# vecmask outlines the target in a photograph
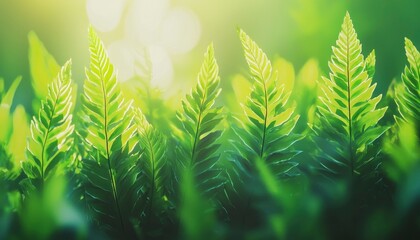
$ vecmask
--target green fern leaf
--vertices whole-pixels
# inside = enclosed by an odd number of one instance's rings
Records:
[[[133,115],[131,109],[131,103],[124,99],[114,73],[114,68],[105,52],[103,44],[94,30],[90,27],[89,32],[90,47],[90,69],[86,71],[87,78],[84,85],[83,109],[88,121],[84,124],[87,131],[85,142],[87,157],[83,161],[83,172],[85,176],[85,192],[86,199],[94,214],[94,218],[115,236],[135,238],[134,226],[141,213],[139,209],[140,198],[139,194],[141,186],[138,179],[137,159],[138,161],[137,142],[132,140],[136,132]]]
[[[406,66],[402,75],[403,87],[396,89],[396,102],[401,116],[404,120],[409,122],[413,121],[419,128],[420,120],[420,53],[410,40],[406,38],[405,41],[405,46],[406,54],[408,61],[409,65]]]
[[[372,50],[370,54],[368,56],[365,61],[366,66],[366,70],[368,74],[369,77],[372,78],[374,77],[375,71],[376,59],[375,50]]]
[[[371,98],[377,84],[372,84],[372,79],[374,63],[374,58],[372,54],[365,61],[362,53],[362,47],[355,31],[349,14],[347,13],[335,47],[332,48],[333,54],[329,63],[330,73],[329,78],[323,77],[321,84],[322,93],[317,108],[317,120],[313,127],[316,137],[314,138],[320,152],[315,156],[319,162],[319,171],[329,178],[341,177],[348,178],[359,176],[366,179],[376,173],[377,167],[380,163],[377,158],[379,150],[374,150],[373,144],[388,128],[382,127],[377,124],[384,115],[387,108],[376,109],[381,99],[381,95]]]
[[[295,106],[288,106],[292,87],[285,87],[286,82],[291,84],[294,77],[290,76],[290,67],[283,68],[289,72],[289,74],[278,74],[263,51],[243,30],[239,30],[239,37],[241,41],[246,61],[248,65],[252,81],[252,87],[246,101],[242,106],[245,116],[233,116],[232,133],[230,140],[232,150],[229,155],[231,167],[225,172],[230,183],[226,185],[225,198],[221,201],[230,221],[238,223],[243,227],[255,227],[265,220],[266,215],[262,214],[261,209],[258,208],[256,199],[266,198],[273,188],[272,180],[276,182],[283,179],[298,175],[297,163],[294,157],[301,152],[296,149],[295,144],[301,137],[293,132],[300,116],[295,113]],[[267,179],[267,172],[263,170],[261,165],[270,170],[270,175]]]
[[[144,179],[141,180],[146,182],[145,186],[148,197],[148,206],[149,210],[145,214],[151,214],[154,212],[155,206],[161,203],[166,192],[168,178],[166,149],[167,143],[166,138],[147,121],[140,109],[136,109],[135,114],[136,116],[137,130],[140,137],[140,144],[143,150],[140,160]]]
[[[291,89],[286,90],[285,85],[279,81],[278,74],[273,69],[270,61],[266,55],[258,46],[243,30],[239,30],[239,35],[244,51],[245,56],[253,81],[253,87],[245,105],[243,107],[247,119],[242,123],[239,119],[237,125],[232,127],[240,141],[234,145],[243,160],[243,164],[250,169],[255,169],[255,161],[259,159],[263,160],[272,170],[274,175],[278,178],[295,174],[297,163],[292,161],[292,158],[300,152],[293,150],[293,144],[300,139],[300,136],[292,132],[300,116],[294,114],[295,107],[286,107],[291,93]]]
[[[73,103],[72,96],[71,67],[71,63],[69,60],[62,68],[58,76],[49,86],[48,94],[44,103],[42,102],[38,117],[33,117],[30,127],[31,136],[28,140],[27,148],[28,154],[28,159],[22,163],[23,170],[33,186],[38,189],[42,189],[46,181],[50,178],[64,174],[67,170],[68,165],[71,163],[68,152],[71,150],[73,142],[72,134],[74,130],[72,119],[71,108]]]
[[[223,131],[215,129],[222,119],[222,107],[213,107],[217,97],[221,92],[218,66],[214,57],[213,45],[210,45],[207,50],[203,64],[198,75],[198,83],[191,93],[187,95],[185,100],[182,101],[182,111],[176,113],[179,121],[181,131],[181,145],[177,150],[178,159],[182,169],[189,168],[193,169],[194,177],[200,191],[209,196],[213,195],[224,184],[220,177],[221,171],[218,165],[219,155],[217,152],[220,146],[218,141]]]

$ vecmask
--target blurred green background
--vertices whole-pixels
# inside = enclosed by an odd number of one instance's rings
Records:
[[[420,45],[420,18],[416,17],[420,8],[420,1],[416,0],[276,0],[255,1],[223,0],[204,1],[188,0],[108,0],[104,1],[82,0],[0,0],[0,76],[6,79],[6,90],[16,76],[21,75],[23,79],[16,95],[15,104],[23,104],[29,111],[33,95],[30,83],[30,75],[28,59],[28,32],[34,30],[50,53],[62,64],[69,58],[73,58],[73,79],[80,84],[84,79],[84,69],[88,62],[88,46],[87,31],[90,21],[97,28],[107,47],[116,41],[130,39],[130,33],[136,33],[135,41],[128,41],[133,45],[151,46],[157,50],[157,59],[163,59],[164,65],[156,64],[155,72],[162,73],[156,85],[168,89],[176,88],[184,91],[190,87],[195,79],[206,45],[213,41],[221,72],[222,82],[226,92],[231,90],[230,79],[237,73],[245,73],[245,67],[240,43],[237,36],[236,28],[241,27],[258,43],[271,58],[280,56],[292,62],[297,70],[310,58],[318,58],[322,71],[327,72],[327,62],[331,53],[331,46],[335,43],[345,12],[349,11],[363,45],[365,55],[375,48],[377,59],[376,80],[379,84],[377,90],[383,94],[392,79],[400,76],[405,62],[404,45],[404,37],[409,37],[415,45]],[[152,6],[149,15],[157,21],[141,22],[142,8],[147,10],[148,5]],[[178,22],[178,26],[166,16],[177,16],[172,9],[180,9],[193,15],[179,15],[181,19],[173,18]],[[171,42],[177,46],[196,37],[183,51],[171,51]],[[175,35],[162,34],[159,29],[164,21],[169,22],[163,28],[178,29]],[[113,27],[99,26],[94,22],[101,22],[101,18],[113,20]],[[186,24],[191,18],[198,23]],[[96,8],[98,2],[102,3],[102,8]],[[146,38],[156,33],[157,38]],[[124,62],[115,65],[125,67]],[[135,28],[143,23],[143,28]],[[134,31],[128,26],[138,29]],[[169,74],[164,73],[169,68]],[[120,70],[120,75],[126,74]],[[165,85],[158,82],[165,81]]]

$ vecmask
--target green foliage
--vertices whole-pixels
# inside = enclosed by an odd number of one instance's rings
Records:
[[[285,86],[278,77],[278,73],[273,71],[271,64],[266,55],[249,36],[240,29],[239,34],[253,81],[253,86],[250,94],[244,107],[246,118],[245,122],[238,121],[239,123],[233,128],[239,141],[233,144],[242,160],[240,163],[252,169],[257,159],[261,159],[268,164],[276,177],[288,176],[296,174],[295,169],[297,163],[291,160],[298,152],[291,147],[295,142],[299,140],[300,136],[292,132],[300,115],[294,115],[294,111],[295,107],[287,107],[288,100],[291,92],[290,88]]]
[[[418,126],[420,122],[420,53],[411,41],[407,37],[405,40],[405,49],[407,58],[409,65],[406,66],[402,75],[402,81],[403,85],[399,88],[395,89],[396,93],[395,92],[396,97],[395,98],[398,108],[400,114],[403,120],[412,122]]]
[[[74,237],[74,239],[81,239],[86,236],[86,224],[81,214],[75,210],[71,203],[65,198],[68,192],[66,179],[62,176],[55,176],[54,180],[46,182],[41,195],[36,192],[30,196],[32,197],[25,200],[25,204],[20,208],[18,213],[20,218],[20,231],[15,233],[14,239],[50,239],[68,237]],[[66,228],[75,229],[70,236],[64,232]]]
[[[7,92],[4,91],[4,80],[0,78],[0,103],[1,101],[0,110],[1,108],[0,115],[0,122],[1,122],[3,126],[0,130],[0,142],[4,144],[4,143],[8,142],[10,136],[11,122],[10,110],[12,105],[12,103],[16,90],[19,85],[21,81],[21,77],[17,77],[12,83]]]
[[[10,138],[8,142],[8,149],[11,154],[13,163],[14,163],[14,167],[18,172],[20,169],[20,163],[26,159],[25,153],[26,151],[26,136],[29,136],[30,128],[29,130],[28,119],[25,109],[22,105],[18,105],[15,110],[13,114],[12,123],[13,129],[12,127],[12,132]]]
[[[169,175],[167,149],[166,151],[167,142],[166,138],[155,128],[147,121],[141,110],[137,108],[135,111],[135,117],[139,139],[140,146],[142,147],[142,154],[140,158],[140,166],[142,170],[141,181],[144,182],[144,192],[147,196],[147,205],[145,208],[145,213],[151,218],[153,214],[158,216],[162,213],[163,209],[162,205],[165,204],[168,192]]]
[[[420,142],[418,136],[416,136],[415,126],[407,122],[402,122],[398,129],[397,142],[392,139],[388,138],[384,143],[384,150],[387,154],[391,156],[391,161],[386,164],[385,168],[388,174],[392,180],[397,181],[401,181],[405,178],[410,175],[412,171],[420,167]]]
[[[309,60],[296,75],[292,64],[281,58],[271,62],[261,48],[241,29],[239,34],[251,80],[238,73],[232,80],[233,93],[219,98],[221,92],[219,70],[212,44],[207,49],[197,79],[197,84],[182,101],[172,98],[163,99],[161,92],[147,84],[152,75],[149,58],[144,73],[120,85],[101,40],[93,29],[89,29],[90,64],[86,74],[80,105],[76,106],[76,90],[71,78],[71,61],[60,68],[33,32],[29,34],[32,83],[36,97],[33,105],[37,112],[28,128],[26,110],[12,100],[21,81],[18,77],[5,92],[5,82],[0,79],[0,239],[32,238],[37,239],[85,238],[144,239],[272,239],[385,238],[419,235],[420,160],[418,127],[419,119],[420,55],[410,40],[406,39],[407,64],[402,75],[402,81],[390,87],[387,106],[381,102],[381,95],[373,97],[376,85],[373,81],[376,59],[374,50],[365,58],[351,20],[347,13],[328,65],[331,74],[320,79],[321,69],[315,59]],[[381,122],[394,125],[390,132]],[[181,109],[175,113],[175,106],[179,104]],[[238,115],[240,105],[244,113]]]
[[[150,85],[150,78],[143,79],[142,77],[138,76],[134,78],[121,84],[123,93],[127,98],[131,98],[135,101],[135,105],[140,107],[147,120],[151,124],[156,128],[158,128],[161,133],[165,135],[171,135],[171,122],[176,120],[175,112],[178,106],[178,103],[181,96],[177,94],[169,99],[164,98],[162,90],[158,88],[154,87]]]
[[[179,210],[179,215],[183,229],[183,233],[182,235],[183,239],[220,239],[219,233],[217,233],[215,217],[212,211],[207,210],[213,208],[211,204],[207,199],[203,198],[202,194],[196,189],[196,183],[194,180],[194,174],[191,168],[185,168],[182,173],[182,177],[180,185],[181,191],[181,206]]]
[[[309,59],[300,70],[297,76],[295,86],[291,96],[292,100],[298,103],[296,107],[296,113],[300,115],[300,119],[297,124],[296,129],[299,133],[308,130],[307,124],[313,124],[314,117],[315,113],[316,103],[318,95],[318,87],[317,82],[321,75],[318,61],[314,59]]]
[[[365,61],[362,53],[362,49],[349,14],[347,13],[335,47],[332,48],[333,54],[329,63],[330,72],[329,78],[323,77],[320,87],[322,91],[317,109],[317,120],[312,127],[315,133],[314,140],[317,147],[316,158],[317,163],[316,167],[322,175],[330,179],[367,178],[375,176],[377,172],[379,163],[378,158],[379,150],[375,149],[373,144],[389,128],[379,126],[378,122],[384,115],[387,108],[376,108],[381,99],[381,95],[371,98],[377,84],[372,84],[372,78],[375,61],[372,53]]]
[[[22,167],[26,175],[30,182],[25,181],[25,186],[32,186],[38,189],[42,189],[45,182],[51,178],[64,174],[71,162],[69,151],[71,149],[73,142],[72,134],[74,130],[74,126],[72,122],[71,105],[73,104],[72,97],[71,68],[71,62],[69,61],[64,65],[56,79],[50,84],[48,94],[44,102],[42,102],[38,117],[34,117],[31,122],[30,130],[31,136],[28,140],[27,151],[28,149],[28,159],[22,163]]]
[[[38,112],[40,99],[45,99],[48,94],[48,86],[53,80],[56,76],[60,70],[60,66],[59,66],[54,58],[46,49],[43,44],[35,33],[36,32],[31,32],[28,34],[29,46],[29,59],[31,75],[32,85],[37,99],[34,99],[33,106],[34,112]]]
[[[250,37],[243,31],[239,29],[239,35],[252,79],[252,88],[243,106],[244,116],[235,117],[231,129],[233,133],[230,140],[233,149],[228,156],[231,166],[226,172],[229,182],[226,187],[226,193],[227,201],[223,201],[223,206],[229,218],[235,225],[239,225],[238,230],[242,228],[266,228],[266,220],[264,216],[272,214],[265,212],[264,208],[259,205],[258,198],[271,198],[273,187],[277,181],[299,175],[297,164],[294,158],[299,152],[294,145],[302,137],[292,132],[299,118],[294,112],[295,107],[288,104],[294,78],[293,68],[286,61],[276,61],[276,69],[283,70],[281,74],[274,69],[266,55]],[[268,179],[265,171],[260,171],[262,165],[271,170]],[[267,238],[274,237],[273,235],[263,235]]]
[[[141,199],[139,193],[143,183],[138,182],[139,169],[137,164],[138,154],[138,140],[134,138],[136,131],[132,109],[131,102],[124,99],[114,73],[114,67],[110,62],[103,45],[94,30],[90,27],[89,31],[90,69],[86,71],[87,78],[84,85],[83,106],[84,113],[87,117],[85,124],[87,131],[85,145],[88,154],[86,159],[83,159],[83,173],[85,177],[85,194],[88,205],[94,214],[94,219],[104,228],[110,230],[113,236],[133,238],[136,234],[134,228],[138,223],[140,213],[139,204]]]
[[[375,50],[372,50],[372,51],[365,60],[366,65],[365,68],[369,77],[372,79],[375,73],[375,69],[376,59]]]
[[[12,83],[8,90],[5,93],[4,84],[4,80],[0,78],[0,121],[3,125],[0,129],[0,144],[2,147],[4,153],[1,158],[2,163],[0,165],[7,165],[9,166],[3,170],[7,173],[8,177],[16,177],[20,172],[20,161],[25,159],[24,155],[26,142],[25,136],[28,136],[28,127],[27,116],[24,108],[20,104],[16,107],[14,112],[11,111],[14,97],[17,89],[21,81],[21,77],[17,77]]]
[[[174,105],[179,102],[180,95],[173,96],[171,99],[164,98],[164,92],[160,88],[152,86],[151,83],[153,76],[153,68],[150,56],[150,51],[144,50],[143,54],[145,55],[144,59],[136,59],[134,68],[135,76],[127,81],[122,83],[122,91],[125,96],[134,100],[136,106],[139,106],[142,112],[145,116],[150,124],[159,129],[162,134],[167,135],[171,135],[171,129],[170,125],[172,121],[176,119],[175,115],[176,107]]]
[[[218,66],[214,57],[213,45],[210,45],[204,57],[204,61],[199,72],[197,86],[186,97],[182,102],[182,111],[177,112],[177,117],[179,121],[179,135],[180,145],[177,149],[177,158],[180,169],[190,168],[194,175],[194,179],[200,192],[209,196],[214,196],[223,184],[220,174],[222,172],[218,163],[219,155],[217,152],[220,146],[219,139],[223,131],[217,129],[218,124],[222,121],[222,107],[213,107],[217,97],[221,92]]]
[[[20,161],[24,160],[25,145],[28,127],[25,110],[21,105],[18,105],[12,113],[12,107],[14,103],[15,95],[17,89],[21,81],[21,77],[17,77],[12,83],[6,91],[4,79],[0,78],[0,156],[0,226],[0,238],[4,238],[6,228],[11,222],[11,218],[12,214],[22,207],[20,203],[21,197],[18,188],[17,182],[21,171]]]

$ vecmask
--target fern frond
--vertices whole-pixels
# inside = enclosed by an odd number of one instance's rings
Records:
[[[374,143],[388,128],[377,125],[379,121],[384,115],[388,108],[376,108],[382,96],[372,97],[376,84],[372,84],[374,60],[373,54],[365,61],[362,52],[362,47],[355,31],[349,14],[347,12],[335,47],[331,48],[333,52],[329,65],[330,71],[329,78],[323,77],[321,84],[322,93],[317,108],[317,121],[314,125],[315,140],[320,153],[316,155],[320,171],[329,178],[346,177],[352,178],[358,176],[365,178],[374,175],[377,167],[380,163],[377,158],[379,151],[372,148]]]
[[[137,126],[137,130],[140,137],[140,144],[143,151],[140,160],[141,168],[144,172],[142,174],[144,178],[141,180],[145,181],[145,191],[148,197],[149,212],[145,213],[150,215],[154,208],[153,205],[159,205],[165,193],[165,189],[167,186],[168,175],[166,150],[167,142],[165,137],[147,121],[141,110],[137,108],[135,111],[135,118]]]
[[[114,73],[114,68],[109,59],[101,41],[94,30],[90,27],[89,31],[90,69],[85,71],[87,78],[84,84],[83,109],[89,121],[84,124],[87,130],[85,145],[88,154],[83,163],[83,172],[86,178],[85,183],[86,199],[97,220],[115,236],[134,237],[133,223],[138,219],[141,213],[138,209],[140,198],[139,194],[141,186],[138,180],[138,170],[136,165],[138,159],[137,142],[132,140],[136,132],[133,115],[131,109],[131,103],[124,99]]]
[[[400,115],[406,121],[410,122],[413,121],[419,128],[420,120],[420,53],[411,41],[407,37],[405,40],[405,46],[406,54],[409,65],[406,66],[402,75],[403,87],[396,89],[396,101]]]
[[[293,170],[298,164],[290,160],[298,153],[292,146],[298,141],[300,137],[292,132],[300,116],[294,114],[295,107],[286,107],[292,90],[286,90],[285,86],[278,77],[277,72],[274,72],[270,61],[266,55],[250,37],[243,30],[239,30],[239,35],[244,51],[245,56],[253,81],[253,87],[245,105],[243,107],[247,119],[243,122],[239,121],[238,125],[233,128],[239,140],[234,145],[246,165],[251,169],[255,169],[255,160],[261,159],[273,170],[273,174],[277,177],[296,174]]]
[[[31,122],[30,129],[31,136],[28,140],[27,147],[28,159],[21,164],[27,177],[35,188],[41,189],[46,181],[52,177],[61,175],[67,171],[66,167],[70,164],[68,154],[72,146],[73,142],[72,134],[74,130],[74,126],[72,123],[72,117],[71,108],[73,103],[72,96],[71,67],[71,61],[68,61],[61,69],[58,76],[49,86],[48,94],[45,101],[41,103],[41,108],[37,117],[34,116]]]
[[[194,177],[200,191],[205,194],[212,195],[222,186],[223,182],[220,177],[221,171],[218,165],[219,155],[218,150],[220,146],[218,141],[223,131],[217,129],[218,124],[222,121],[222,107],[213,107],[217,97],[221,91],[220,85],[219,70],[214,54],[213,45],[210,45],[207,50],[204,61],[199,72],[197,85],[192,91],[182,102],[182,111],[177,112],[177,117],[179,121],[181,131],[181,146],[177,149],[178,159],[182,169],[189,168],[193,169]]]
[[[376,59],[375,50],[372,50],[370,54],[367,57],[365,61],[366,66],[366,70],[368,74],[369,77],[372,78],[374,77],[375,71]]]

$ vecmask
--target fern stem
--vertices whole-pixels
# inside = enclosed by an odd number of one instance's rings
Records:
[[[264,124],[262,140],[261,148],[260,153],[260,158],[262,158],[264,153],[265,144],[266,136],[267,125],[268,111],[268,101],[266,85],[264,80],[263,79],[264,95],[265,113]]]
[[[200,103],[199,114],[198,116],[196,129],[193,146],[192,151],[192,153],[190,165],[192,165],[195,158],[196,149],[198,142],[199,135],[199,131],[201,126],[202,119],[203,107],[205,101],[207,97],[207,91],[204,91],[204,93],[203,98],[202,98]],[[207,89],[208,84],[206,81],[205,89],[206,87]]]
[[[348,36],[347,37],[346,42],[346,48],[347,46],[346,53],[346,73],[348,82],[347,87],[347,91],[348,99],[347,97],[348,103],[348,108],[349,128],[348,126],[349,132],[349,140],[350,168],[351,173],[350,174],[351,178],[353,178],[354,169],[353,142],[352,122],[351,103],[351,88],[350,63],[350,49],[349,40]],[[347,23],[347,34],[348,35],[349,35],[348,31],[352,28],[350,28]]]
[[[44,163],[46,156],[45,158],[46,153],[45,149],[47,141],[48,141],[49,135],[51,131],[51,125],[53,116],[54,117],[57,104],[60,94],[57,94],[55,99],[51,113],[51,118],[48,119],[48,124],[47,131],[43,140],[42,146],[41,163],[41,189],[43,189],[44,184],[45,180],[44,171]]]
[[[192,151],[191,159],[190,164],[190,166],[192,166],[195,158],[196,147],[198,142],[199,132],[200,127],[201,123],[202,111],[202,104],[201,102],[199,115],[198,117],[196,130],[194,140]]]
[[[125,231],[125,228],[119,204],[119,202],[117,194],[117,188],[116,186],[114,174],[113,175],[110,157],[109,141],[108,134],[108,120],[107,116],[108,112],[106,95],[106,90],[104,85],[104,81],[101,81],[102,93],[103,93],[104,109],[104,132],[105,138],[106,154],[107,158],[108,170],[111,182],[112,191],[114,199],[117,209],[120,221],[123,231]],[[101,71],[101,76],[103,76],[103,74]]]
[[[152,151],[153,147],[152,143],[150,140],[150,136],[147,136],[147,142],[151,151],[150,150],[151,154],[150,158],[152,169],[151,188],[150,202],[149,211],[149,221],[151,218],[151,214],[153,210],[153,205],[155,189],[155,158],[154,151]],[[149,135],[148,133],[147,135]]]

